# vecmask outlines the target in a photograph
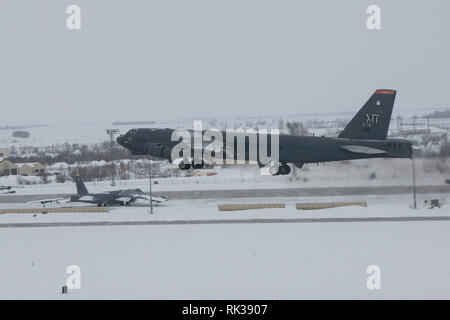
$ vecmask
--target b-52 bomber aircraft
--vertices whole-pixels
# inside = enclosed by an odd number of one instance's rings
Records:
[[[280,134],[278,142],[278,158],[277,163],[271,162],[270,171],[271,175],[289,174],[292,168],[287,164],[292,164],[299,168],[308,163],[318,163],[335,161],[374,158],[412,158],[412,141],[400,139],[387,139],[387,135],[396,94],[396,90],[384,89],[378,89],[374,93],[339,135],[338,137],[313,136],[295,136]],[[132,129],[125,134],[118,137],[117,142],[135,155],[148,155],[173,161],[180,159],[172,159],[172,150],[180,141],[172,141],[173,129],[139,128],[141,129]],[[233,156],[237,155],[233,136],[233,141],[224,141],[222,145],[222,155],[213,154],[217,157],[225,158],[229,151],[234,151]],[[197,161],[186,163],[184,156],[183,160],[179,162],[179,168],[185,170],[190,168],[199,169],[203,167],[203,163]],[[246,139],[245,146],[245,159],[249,159],[248,143]],[[268,149],[271,147],[272,135],[267,137]],[[267,164],[260,163],[259,152],[257,162],[261,167]],[[257,138],[259,142],[261,133],[257,133]],[[226,137],[226,132],[222,132],[223,137]],[[227,145],[233,145],[227,150]],[[201,152],[205,150],[204,145]]]
[[[96,204],[98,206],[119,206],[130,205],[138,201],[145,200],[149,201],[150,197],[149,193],[145,193],[140,189],[132,189],[116,190],[99,193],[89,193],[81,177],[78,175],[74,177],[78,193],[67,198],[37,200],[43,205],[50,203],[61,203],[76,202]],[[152,202],[154,205],[158,205],[167,201],[168,200],[164,197],[152,194]]]

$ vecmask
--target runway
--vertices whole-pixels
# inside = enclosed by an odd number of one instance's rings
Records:
[[[191,199],[191,200],[202,199],[218,199],[241,198],[294,197],[338,196],[381,195],[395,195],[412,193],[412,187],[408,186],[380,186],[374,187],[362,186],[360,187],[336,187],[314,188],[283,188],[261,189],[239,189],[217,190],[196,190],[174,191],[155,191],[156,194],[166,197],[170,200]],[[0,195],[0,203],[21,203],[45,199],[58,198],[62,198],[70,196],[72,194],[46,194],[24,195],[13,195]],[[438,193],[450,193],[450,185],[439,185],[437,186],[417,186],[417,194]]]
[[[375,217],[353,218],[306,218],[284,219],[240,219],[194,220],[148,221],[109,221],[87,222],[60,222],[38,223],[6,223],[0,224],[0,228],[37,228],[60,227],[88,227],[111,226],[136,226],[159,225],[201,225],[224,224],[261,224],[274,223],[278,224],[289,223],[352,223],[397,222],[427,222],[450,221],[450,216],[411,216],[407,217]]]

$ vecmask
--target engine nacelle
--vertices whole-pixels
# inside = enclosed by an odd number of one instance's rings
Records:
[[[149,154],[152,156],[159,158],[170,159],[171,157],[171,148],[164,146],[157,145],[153,146],[150,146],[149,149]]]

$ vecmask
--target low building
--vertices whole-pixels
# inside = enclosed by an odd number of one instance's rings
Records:
[[[0,175],[6,176],[9,175],[22,175],[26,176],[33,175],[40,175],[47,174],[48,171],[46,166],[39,163],[20,163],[16,164],[11,162],[12,161],[4,160],[0,162]]]
[[[36,175],[41,175],[46,174],[48,173],[47,166],[44,165],[40,163],[32,163],[33,167],[33,174]]]
[[[0,158],[8,158],[10,156],[10,152],[9,149],[4,148],[0,148]]]
[[[7,160],[4,160],[0,162],[0,175],[5,176],[14,175],[18,175],[18,169],[19,169],[18,165],[15,164]]]
[[[17,163],[18,169],[18,174],[26,176],[33,175],[33,169],[32,165],[24,163],[19,163],[18,165]]]
[[[47,168],[46,166],[39,163],[19,163],[17,164],[18,168],[18,174],[21,175],[40,175],[47,174]]]

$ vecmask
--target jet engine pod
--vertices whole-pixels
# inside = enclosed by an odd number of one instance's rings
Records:
[[[151,146],[149,147],[149,151],[150,155],[155,157],[162,158],[168,158],[168,160],[171,156],[171,148],[164,146],[157,145],[155,146]]]

